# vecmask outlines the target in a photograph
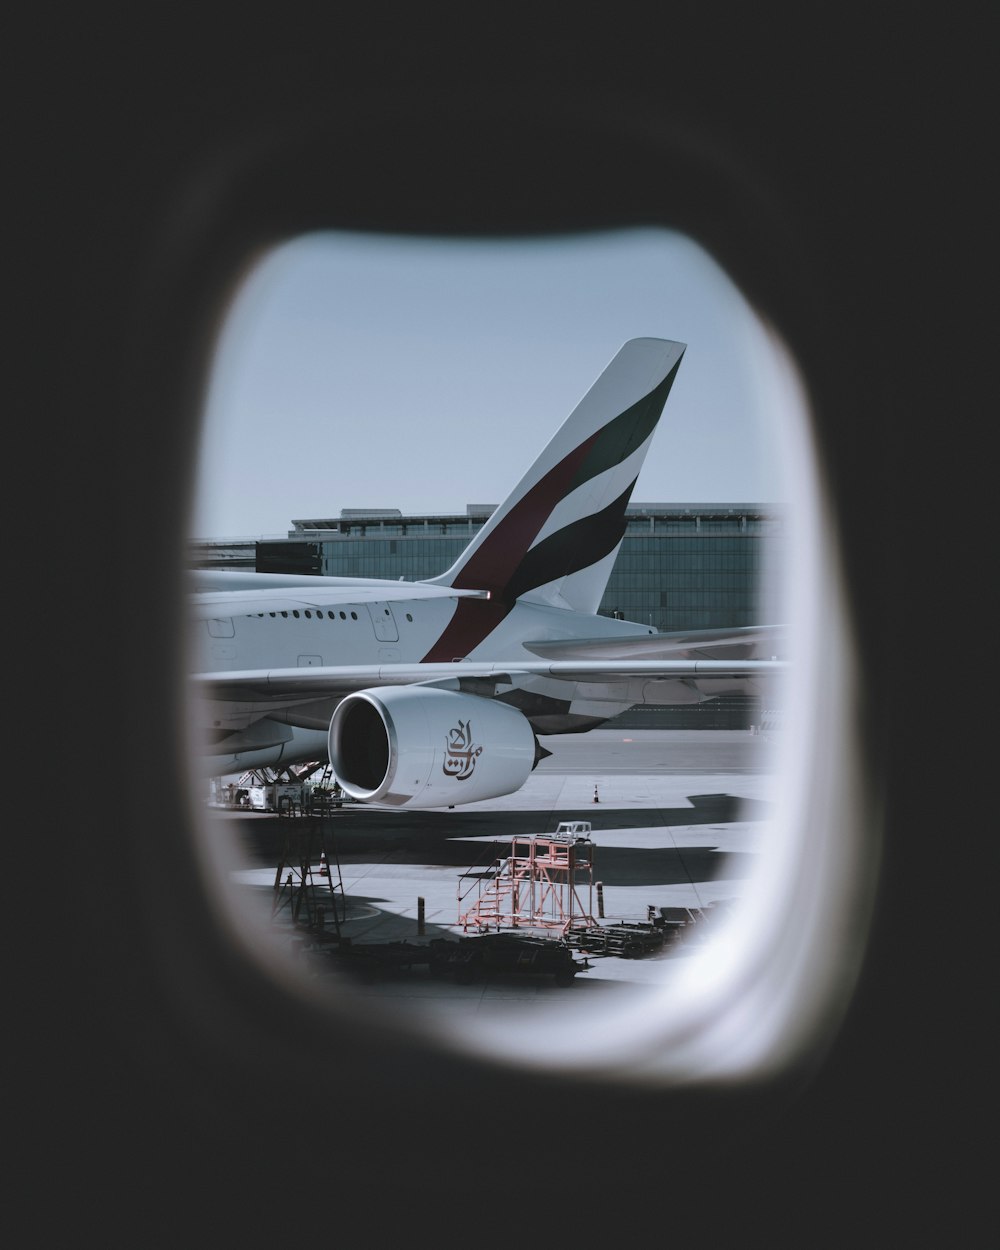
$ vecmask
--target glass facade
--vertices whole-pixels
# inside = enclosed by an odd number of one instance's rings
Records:
[[[765,559],[780,562],[783,525],[779,512],[762,505],[638,505],[629,507],[626,533],[598,611],[667,631],[748,626],[766,619],[760,603]],[[254,566],[258,572],[315,572],[326,576],[418,580],[436,577],[448,569],[487,520],[486,512],[471,516],[395,517],[353,517],[323,522],[293,522],[297,529],[287,538],[257,541]]]

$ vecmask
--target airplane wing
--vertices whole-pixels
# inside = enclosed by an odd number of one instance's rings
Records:
[[[190,676],[194,694],[212,703],[212,721],[219,729],[242,730],[256,721],[279,713],[290,722],[313,728],[327,723],[337,701],[353,692],[380,687],[418,685],[459,691],[495,699],[516,690],[540,691],[570,699],[583,687],[588,703],[663,705],[694,702],[725,693],[761,693],[788,665],[781,657],[786,629],[781,625],[673,632],[617,638],[541,640],[524,644],[537,660],[506,663],[469,661],[323,666],[197,673]],[[347,602],[390,601],[394,584],[381,580],[323,578],[307,575],[232,573],[228,578],[215,572],[198,581],[246,588],[205,591],[192,596],[192,609],[198,617],[328,606]],[[399,598],[485,596],[489,593],[401,581]]]
[[[213,702],[213,721],[219,729],[237,730],[280,711],[289,722],[313,728],[328,721],[332,703],[356,691],[385,687],[418,685],[500,699],[516,690],[545,690],[570,700],[583,690],[589,703],[661,704],[687,702],[735,690],[757,691],[760,683],[777,677],[787,669],[786,661],[754,659],[579,659],[525,661],[513,664],[464,662],[282,668],[269,670],[207,672],[191,675],[194,694]]]
[[[433,663],[303,667],[266,670],[204,672],[191,675],[190,681],[203,693],[211,693],[217,697],[304,698],[346,693],[371,686],[419,684],[446,687],[472,680],[510,686],[517,677],[536,676],[571,682],[601,682],[633,677],[656,681],[701,677],[764,677],[784,672],[788,666],[785,660],[643,660],[584,660],[522,661],[512,665],[493,662],[458,661],[451,663]]]

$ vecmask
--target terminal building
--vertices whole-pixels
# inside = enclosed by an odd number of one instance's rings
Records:
[[[712,504],[631,503],[626,512],[626,532],[599,609],[602,615],[617,616],[666,632],[731,628],[775,622],[768,586],[773,582],[771,571],[781,567],[785,535],[783,511],[776,506],[744,503]],[[294,520],[286,537],[238,541],[194,541],[190,546],[192,567],[415,581],[435,577],[446,571],[490,516],[495,506],[468,504],[464,514],[406,516],[396,509],[342,509],[337,517]],[[752,700],[712,701],[677,711],[676,722],[728,728],[758,723],[760,710]],[[673,723],[665,712],[658,714],[657,725]]]

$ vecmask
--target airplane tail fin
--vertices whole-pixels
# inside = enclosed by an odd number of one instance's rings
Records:
[[[509,605],[519,598],[586,613],[597,612],[625,531],[625,510],[687,345],[654,338],[636,338],[625,343],[505,501],[448,571],[430,582],[462,589],[489,590],[492,601]]]

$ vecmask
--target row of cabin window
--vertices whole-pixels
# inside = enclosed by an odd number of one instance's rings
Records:
[[[305,610],[301,613],[297,610],[288,611],[283,609],[280,613],[272,611],[266,614],[273,618],[279,615],[286,618],[290,615],[295,618],[299,618],[303,613],[306,618],[311,618],[314,610]],[[336,619],[337,613],[331,610],[327,614],[330,620]],[[318,618],[323,619],[324,611],[316,609],[315,613]],[[351,609],[350,615],[353,620],[358,620],[358,614]],[[413,619],[412,614],[408,612],[405,615],[407,621],[412,623]],[[340,619],[347,619],[346,613],[341,609],[339,613]],[[257,613],[258,617],[263,618],[264,613]],[[385,614],[389,614],[387,609]]]

